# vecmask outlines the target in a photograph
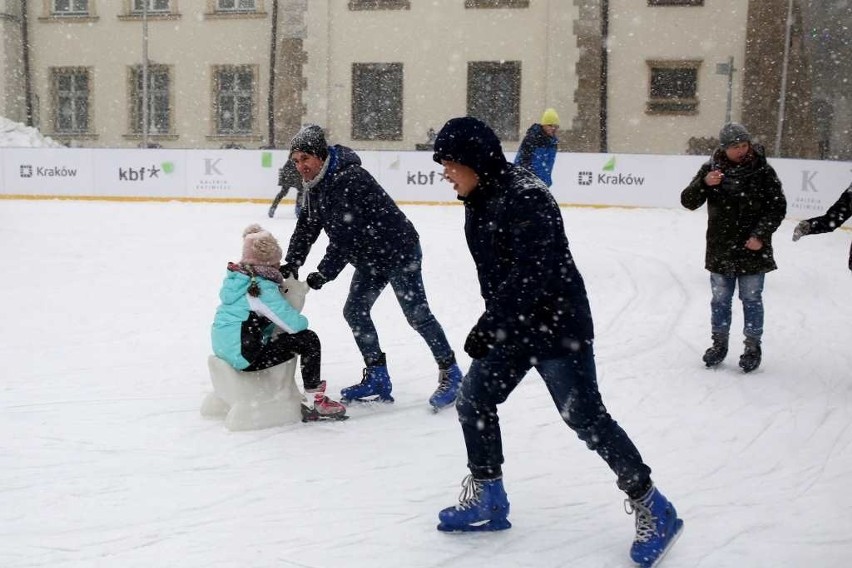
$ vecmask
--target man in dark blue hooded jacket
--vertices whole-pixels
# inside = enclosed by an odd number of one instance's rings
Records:
[[[459,504],[440,511],[439,531],[499,530],[509,528],[509,505],[502,481],[503,454],[497,408],[505,400],[533,366],[542,377],[565,423],[593,450],[601,456],[616,474],[618,487],[627,493],[630,512],[635,512],[636,536],[630,552],[634,561],[646,567],[657,561],[674,541],[683,525],[671,503],[653,485],[648,467],[625,432],[608,414],[597,387],[593,345],[593,323],[584,283],[571,254],[559,207],[543,182],[527,169],[506,162],[499,139],[488,126],[473,117],[453,118],[441,129],[434,146],[434,160],[444,166],[445,177],[451,182],[465,208],[465,236],[477,270],[485,310],[468,335],[464,349],[474,360],[460,388],[456,405],[466,445],[470,474],[464,481],[465,490]]]
[[[462,374],[443,330],[429,308],[423,283],[421,265],[422,253],[418,234],[410,221],[380,185],[361,165],[360,157],[349,148],[339,145],[329,146],[319,125],[307,125],[292,139],[290,157],[303,179],[305,198],[281,271],[286,275],[297,273],[322,230],[328,237],[327,251],[315,270],[305,280],[311,288],[318,290],[327,282],[335,279],[348,263],[355,268],[343,314],[351,329],[366,366],[360,383],[343,389],[340,396],[344,401],[372,399],[393,402],[391,381],[387,368],[386,355],[381,349],[376,329],[369,313],[384,288],[390,283],[408,322],[426,341],[439,367],[438,387],[428,401],[435,410],[451,405],[455,400]]]

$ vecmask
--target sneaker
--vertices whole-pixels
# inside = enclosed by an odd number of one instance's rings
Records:
[[[457,364],[454,364],[446,369],[439,369],[438,383],[438,387],[429,399],[429,403],[436,412],[455,403],[463,376]]]
[[[653,486],[642,498],[635,500],[629,499],[625,500],[625,511],[629,514],[635,514],[636,535],[630,551],[631,559],[642,568],[650,568],[658,563],[680,535],[683,527],[683,521],[677,517],[677,513],[674,506]]]
[[[745,340],[745,349],[739,360],[739,365],[744,373],[748,373],[758,368],[761,362],[762,354],[760,339],[748,337]]]
[[[381,356],[380,365],[368,366],[364,368],[361,383],[345,388],[341,390],[341,398],[343,402],[354,401],[352,400],[363,401],[368,400],[367,397],[377,397],[371,400],[386,402],[395,402],[391,394],[392,386],[385,361],[384,355]]]
[[[729,335],[722,333],[712,333],[712,339],[713,343],[711,347],[707,349],[703,357],[703,361],[708,368],[718,366],[725,358],[728,351],[728,343]]]
[[[439,514],[439,524],[436,529],[446,532],[496,531],[511,528],[511,524],[507,518],[510,508],[506,493],[501,479],[475,480],[472,475],[467,475],[463,481],[458,505],[443,509]]]

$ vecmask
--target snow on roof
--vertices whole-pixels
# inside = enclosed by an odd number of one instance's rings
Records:
[[[0,116],[0,147],[64,147],[64,145],[55,141],[49,137],[44,136],[36,129],[13,121]]]

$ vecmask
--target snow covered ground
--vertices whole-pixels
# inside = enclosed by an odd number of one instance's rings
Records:
[[[435,531],[438,510],[455,503],[466,468],[462,436],[453,410],[431,415],[425,401],[435,386],[436,372],[425,344],[407,325],[390,292],[383,293],[374,312],[394,383],[395,405],[380,409],[353,408],[346,423],[304,424],[236,434],[199,415],[199,405],[210,387],[206,364],[210,324],[227,261],[239,258],[241,229],[258,221],[286,243],[295,224],[288,206],[272,221],[261,204],[114,203],[54,201],[1,201],[0,252],[5,268],[0,348],[0,566],[415,568],[454,567],[628,567],[633,528],[610,470],[560,420],[538,375],[530,374],[501,410],[506,453],[505,481],[512,507],[513,529],[493,534],[449,535]],[[736,367],[742,318],[736,302],[734,352],[718,370],[705,370],[699,359],[709,340],[709,283],[703,264],[705,211],[569,208],[563,211],[572,248],[589,289],[596,322],[599,381],[608,408],[639,446],[660,488],[674,501],[686,523],[683,535],[664,563],[665,567],[846,567],[852,557],[852,382],[851,277],[846,265],[850,234],[844,231],[790,242],[793,222],[784,222],[776,237],[778,271],[767,276],[764,365],[747,376]],[[462,207],[405,207],[423,238],[425,284],[434,310],[467,368],[462,342],[481,309],[475,275],[462,236]],[[341,312],[351,272],[348,268],[339,279],[308,295],[305,311],[324,344],[323,374],[334,391],[360,380],[361,362]],[[320,260],[323,240],[309,259],[308,271]]]

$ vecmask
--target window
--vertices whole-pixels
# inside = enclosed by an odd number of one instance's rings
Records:
[[[255,0],[217,0],[216,6],[216,10],[226,12],[253,12],[257,9]]]
[[[71,134],[88,133],[90,128],[90,99],[91,89],[89,68],[51,68],[53,105],[54,113],[54,131],[58,134]]]
[[[705,0],[648,0],[648,6],[703,6]]]
[[[166,13],[170,12],[170,4],[169,0],[133,0],[132,14],[137,15],[142,13],[147,3],[147,11],[150,13]]]
[[[71,16],[84,15],[89,15],[89,4],[88,0],[53,0],[52,5],[52,15],[57,16],[63,16],[67,15]]]
[[[518,140],[520,121],[519,111],[521,66],[521,62],[469,62],[468,67],[468,81],[467,110],[469,115],[478,118],[489,125],[501,140]]]
[[[529,8],[529,0],[465,0],[465,8]]]
[[[402,9],[410,9],[410,0],[349,0],[348,6],[350,10],[354,11],[361,10],[381,10],[385,9],[389,10]]]
[[[356,64],[352,68],[352,138],[356,140],[402,140],[403,99],[403,65],[399,63]]]
[[[254,126],[256,78],[254,69],[249,66],[223,66],[217,68],[215,72],[215,116],[216,134],[223,135],[252,135]]]
[[[148,132],[153,135],[170,133],[171,127],[170,75],[168,67],[161,65],[149,65],[148,72]],[[141,134],[143,130],[143,70],[141,66],[136,66],[131,69],[131,96],[130,131],[135,134]]]
[[[649,99],[646,112],[658,114],[693,114],[697,112],[698,103],[697,92],[698,69],[701,61],[649,61],[650,75]]]

